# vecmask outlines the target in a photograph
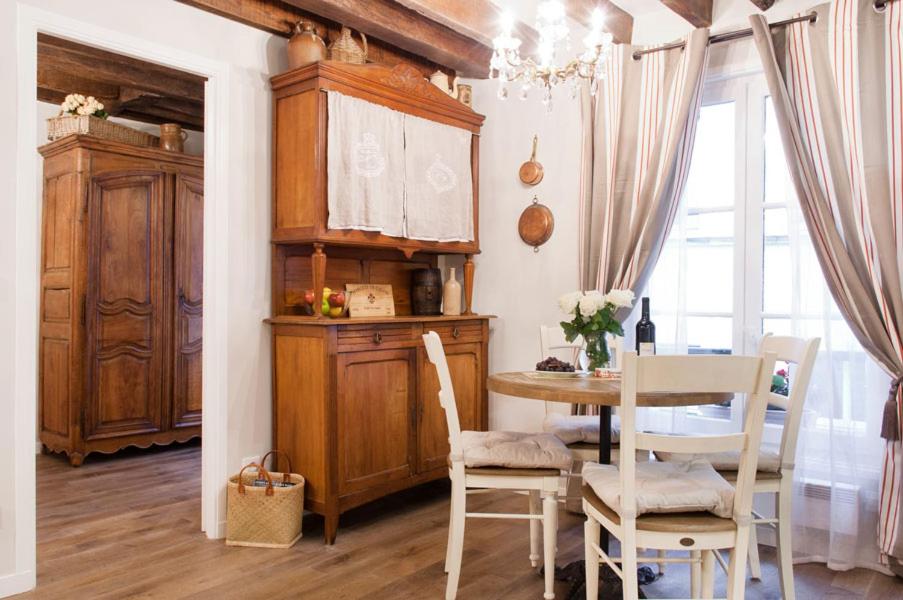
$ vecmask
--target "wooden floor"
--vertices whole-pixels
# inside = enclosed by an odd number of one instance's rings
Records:
[[[344,515],[335,547],[322,545],[322,522],[319,517],[305,518],[303,539],[289,551],[227,547],[221,542],[207,540],[200,532],[200,447],[196,444],[169,449],[137,450],[113,457],[92,456],[77,470],[59,456],[38,456],[38,588],[33,592],[16,597],[20,599],[225,599],[422,599],[443,597],[445,579],[442,567],[445,549],[448,502],[447,482],[439,482],[394,496]],[[543,581],[529,565],[527,523],[507,521],[468,521],[459,599],[541,599]],[[797,565],[797,595],[802,600],[818,598],[903,598],[903,583],[864,569],[837,574],[819,565]],[[649,598],[688,596],[687,568],[671,564],[665,577],[643,588]],[[559,565],[582,556],[582,519],[562,513]],[[523,496],[493,492],[469,497],[469,508],[499,512],[519,510],[527,504]],[[772,553],[763,547],[764,581],[748,583],[747,599],[778,598]],[[566,596],[566,583],[556,589],[559,598]]]

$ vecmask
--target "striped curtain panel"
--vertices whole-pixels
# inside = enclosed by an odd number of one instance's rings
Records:
[[[780,128],[787,161],[815,251],[836,304],[864,349],[895,379],[903,375],[903,350],[901,346],[903,311],[903,111],[903,32],[901,25],[902,2],[889,3],[884,13],[876,13],[870,0],[839,0],[817,7],[818,18],[814,25],[806,22],[771,31],[763,17],[756,15],[750,18]],[[862,398],[862,402],[885,402],[882,435],[886,443],[879,501],[878,540],[883,562],[897,571],[903,563],[903,511],[901,505],[903,466],[901,399],[898,380],[886,397]]]
[[[617,45],[609,58],[608,76],[594,96],[585,90],[581,99],[583,139],[580,208],[579,264],[582,290],[596,289],[606,292],[613,288],[642,290],[660,253],[676,214],[677,206],[685,185],[693,146],[708,53],[708,29],[697,29],[687,37],[686,47],[649,54],[635,61],[632,53],[640,48],[627,45]]]

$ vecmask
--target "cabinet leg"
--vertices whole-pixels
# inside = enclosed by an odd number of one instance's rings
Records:
[[[475,266],[473,262],[473,257],[470,253],[465,256],[465,261],[463,266],[464,282],[464,310],[463,314],[468,315],[474,314],[472,310],[474,275]]]
[[[321,243],[313,243],[314,252],[311,257],[312,272],[314,295],[314,313],[317,318],[323,318],[321,307],[323,292],[325,285],[326,269],[327,257],[324,251],[325,246]]]
[[[333,545],[335,542],[339,521],[339,512],[329,513],[324,516],[324,541],[326,545]]]
[[[68,458],[71,466],[74,467],[78,467],[82,465],[85,457],[83,453],[73,452],[68,454]]]

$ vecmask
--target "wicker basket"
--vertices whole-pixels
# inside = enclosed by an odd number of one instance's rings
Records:
[[[367,62],[368,50],[368,43],[365,34],[361,33],[360,34],[363,45],[363,49],[355,42],[352,36],[352,31],[343,25],[339,37],[328,47],[328,56],[330,60],[335,60],[355,64],[364,64]]]
[[[269,455],[281,452],[273,451],[264,456],[260,466],[254,463],[244,466],[239,474],[230,478],[227,487],[227,522],[226,545],[273,548],[288,548],[295,544],[302,534],[303,497],[305,480],[301,475],[290,473],[270,473],[263,467]],[[253,482],[264,479],[268,482],[265,487],[255,487]],[[257,472],[244,473],[250,467],[257,467]],[[292,483],[291,487],[279,487],[280,480],[283,484]],[[291,463],[286,455],[291,472]]]
[[[91,136],[139,146],[159,147],[159,137],[103,119],[92,116],[82,115],[62,115],[47,119],[48,139],[52,141],[74,134]]]

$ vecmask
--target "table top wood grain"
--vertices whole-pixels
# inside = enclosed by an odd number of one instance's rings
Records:
[[[530,372],[503,372],[490,375],[488,381],[488,389],[497,393],[534,400],[605,406],[616,406],[620,404],[620,380],[604,379],[590,376],[574,377],[546,377]],[[637,398],[637,405],[643,407],[670,407],[718,404],[732,400],[733,394],[727,393],[665,393],[639,394]]]

